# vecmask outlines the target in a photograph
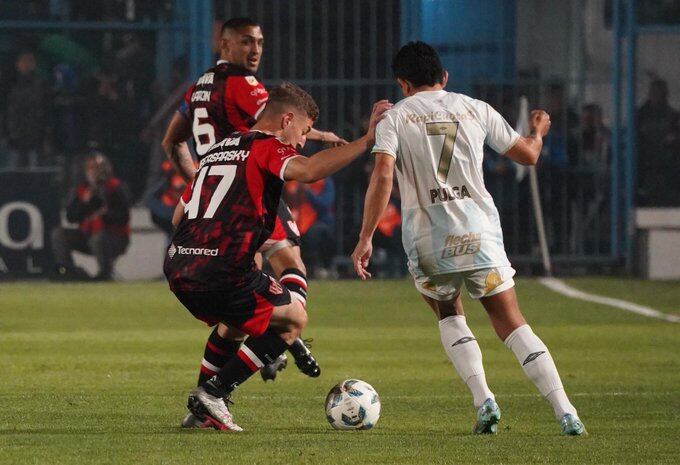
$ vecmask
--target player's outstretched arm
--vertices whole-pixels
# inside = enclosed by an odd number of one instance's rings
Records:
[[[310,130],[307,136],[307,140],[313,140],[334,145],[345,145],[349,143],[349,142],[342,138],[338,136],[334,133],[329,131],[321,131],[314,128]]]
[[[308,158],[298,157],[292,158],[286,167],[284,175],[284,180],[294,180],[305,183],[310,183],[329,176],[343,168],[359,156],[370,149],[375,139],[375,127],[382,117],[385,111],[391,108],[392,104],[385,99],[374,103],[367,133],[360,138],[346,145],[330,148],[319,152]]]
[[[375,163],[365,199],[362,227],[357,245],[352,255],[352,259],[356,273],[363,280],[370,278],[371,274],[366,270],[372,253],[372,241],[373,235],[388,203],[392,189],[395,158],[389,154],[377,152],[375,156]]]
[[[177,111],[173,116],[162,142],[162,147],[168,158],[173,164],[176,170],[188,181],[193,179],[196,169],[186,141],[191,137],[191,128],[188,120]]]
[[[531,130],[530,135],[526,137],[520,137],[514,145],[507,151],[505,155],[512,160],[523,165],[535,165],[539,158],[543,144],[542,138],[548,133],[551,123],[549,115],[544,110],[532,110],[530,121]]]

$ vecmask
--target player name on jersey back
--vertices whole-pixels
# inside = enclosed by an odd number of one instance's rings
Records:
[[[463,185],[459,187],[455,186],[449,187],[449,186],[430,189],[430,193],[431,203],[433,204],[436,202],[446,202],[459,199],[472,198],[466,186]]]
[[[211,163],[234,161],[244,161],[248,158],[250,151],[245,149],[227,150],[213,152],[213,150],[234,146],[239,146],[241,139],[239,136],[234,138],[227,138],[212,146],[210,154],[204,157],[200,162],[199,169],[205,165]]]

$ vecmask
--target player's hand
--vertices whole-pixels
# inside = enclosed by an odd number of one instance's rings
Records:
[[[551,124],[550,115],[549,117],[548,113],[542,110],[533,110],[531,113],[530,120],[531,128],[537,132],[543,138],[548,132],[550,128]]]
[[[388,101],[389,100],[384,99],[374,103],[372,111],[369,122],[368,130],[366,134],[372,142],[375,138],[375,129],[379,121],[383,119],[385,112],[392,108],[393,104]]]
[[[340,137],[334,133],[329,131],[322,132],[322,137],[321,141],[325,143],[331,144],[334,146],[338,146],[345,145],[349,143],[348,141]]]
[[[367,270],[372,252],[372,240],[364,240],[360,239],[351,257],[353,262],[354,268],[358,276],[363,280],[369,279],[372,275]]]

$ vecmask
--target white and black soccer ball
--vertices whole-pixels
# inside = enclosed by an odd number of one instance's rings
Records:
[[[355,379],[349,379],[339,383],[331,389],[326,398],[325,406],[327,419],[333,428],[340,430],[370,429],[376,424],[380,416],[381,404],[378,394],[371,385],[363,381]]]

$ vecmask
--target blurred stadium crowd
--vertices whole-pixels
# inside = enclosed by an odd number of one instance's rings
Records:
[[[128,186],[129,205],[148,206],[157,225],[169,233],[168,216],[183,189],[183,182],[165,159],[159,144],[166,125],[176,108],[190,79],[185,56],[173,60],[170,79],[160,83],[156,78],[153,52],[156,38],[149,32],[71,31],[49,31],[0,34],[0,169],[33,169],[56,166],[62,170],[63,206],[69,202],[68,192],[84,179],[84,158],[95,153],[107,155],[115,174]],[[532,102],[538,102],[551,114],[552,126],[538,169],[549,231],[556,231],[551,246],[554,253],[600,252],[609,227],[606,222],[609,196],[607,184],[611,165],[611,131],[601,104],[590,102],[574,106],[566,83],[558,80],[523,89]],[[352,243],[360,223],[360,200],[367,184],[371,162],[368,156],[336,177],[310,185],[288,184],[285,194],[303,233],[305,259],[313,276],[330,276],[342,269],[346,245]],[[680,112],[669,104],[669,89],[664,79],[652,79],[644,103],[637,108],[638,163],[636,201],[639,206],[677,206],[680,202],[680,162]],[[168,20],[173,1],[68,1],[64,2],[3,0],[3,19],[57,19],[75,21]],[[528,184],[510,161],[490,151],[484,165],[487,185],[501,211],[509,254],[530,254],[532,245],[522,239],[532,227],[532,214],[529,208],[518,208],[517,198],[528,198]],[[375,260],[379,276],[396,277],[406,273],[400,239],[399,191],[395,187],[389,208],[379,226]],[[477,85],[471,93],[493,105],[514,125],[517,118],[519,89],[501,85]],[[577,208],[584,220],[576,224],[570,211]],[[309,143],[306,150],[313,153],[320,146]],[[599,226],[590,232],[588,217]],[[327,127],[348,138],[340,129]],[[355,121],[357,131],[363,122]],[[576,229],[589,231],[576,235]]]

